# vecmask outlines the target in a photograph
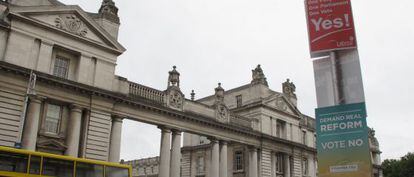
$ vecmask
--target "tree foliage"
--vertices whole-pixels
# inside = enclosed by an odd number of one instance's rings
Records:
[[[384,176],[385,177],[414,177],[414,153],[409,153],[403,157],[399,160],[392,159],[388,159],[383,162],[382,165]]]

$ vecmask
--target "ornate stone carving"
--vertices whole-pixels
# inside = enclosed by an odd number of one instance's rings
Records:
[[[168,83],[168,87],[180,87],[180,81],[179,76],[180,78],[180,73],[176,70],[176,66],[173,66],[173,70],[171,71],[169,71]]]
[[[88,31],[84,24],[80,19],[75,16],[77,15],[61,15],[55,19],[55,25],[56,27],[80,36],[85,37],[88,32]]]
[[[168,98],[169,96],[169,103],[168,103],[170,107],[178,109],[182,109],[183,103],[183,97],[181,93],[177,90],[171,90],[169,93]]]
[[[259,65],[253,70],[252,71],[252,79],[251,84],[263,84],[267,86],[268,86],[267,80],[262,69],[260,65]]]
[[[216,88],[215,89],[215,98],[216,98],[214,106],[215,106],[216,118],[218,121],[223,122],[229,122],[229,118],[230,118],[229,114],[229,110],[228,109],[224,103],[224,94],[225,90],[221,87],[221,83],[218,83],[218,87]]]
[[[291,83],[289,79],[287,79],[287,81],[282,84],[283,89],[283,93],[287,96],[289,97],[293,97],[296,98],[296,93],[295,95],[296,87],[293,83],[292,81]]]
[[[182,110],[183,106],[184,98],[184,96],[181,91],[179,87],[180,85],[180,79],[179,81],[180,73],[176,70],[176,66],[173,66],[173,70],[168,72],[169,73],[168,82],[168,86],[166,91],[167,95],[167,105],[172,108],[175,109]]]
[[[278,97],[276,100],[275,104],[276,108],[280,110],[285,111],[287,110],[287,106],[285,101],[282,97]]]
[[[227,107],[223,104],[218,104],[216,107],[216,117],[218,121],[223,122],[229,122],[229,111]]]

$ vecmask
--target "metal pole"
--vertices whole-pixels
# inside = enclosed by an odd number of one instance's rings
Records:
[[[347,103],[346,102],[344,95],[345,95],[344,92],[343,82],[342,71],[341,63],[339,57],[337,56],[337,52],[333,51],[331,53],[330,51],[330,56],[332,69],[333,73],[332,71],[333,76],[332,76],[334,88],[334,99],[335,105],[339,105]]]
[[[26,93],[24,100],[24,104],[23,109],[20,120],[21,120],[20,125],[20,131],[18,134],[17,141],[15,144],[15,148],[22,148],[22,143],[21,145],[22,140],[24,125],[25,125],[25,121],[27,109],[29,98],[30,95],[35,95],[34,88],[36,84],[36,74],[31,70]]]

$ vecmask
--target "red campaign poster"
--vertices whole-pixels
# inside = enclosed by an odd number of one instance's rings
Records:
[[[357,46],[356,41],[354,25],[350,0],[305,0],[309,38],[310,50],[311,54],[314,54],[336,50],[354,48]]]

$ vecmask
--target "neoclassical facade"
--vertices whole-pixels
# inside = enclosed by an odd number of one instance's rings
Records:
[[[263,139],[259,138],[261,145],[256,147],[234,142],[222,140],[218,140],[213,137],[204,136],[188,133],[184,133],[184,142],[182,150],[182,177],[188,177],[211,176],[211,172],[215,167],[210,163],[215,157],[213,152],[216,147],[220,155],[219,173],[232,177],[249,177],[257,173],[261,176],[283,177],[294,176],[316,176],[316,153],[306,148],[315,148],[316,141],[315,130],[315,119],[301,113],[297,107],[297,98],[295,92],[296,86],[288,80],[282,84],[282,92],[277,92],[270,89],[260,64],[252,72],[252,79],[251,83],[232,89],[226,91],[219,85],[215,90],[215,94],[195,101],[205,104],[210,107],[216,107],[218,111],[216,113],[222,122],[228,122],[228,116],[239,116],[247,122],[244,127],[253,131],[260,132],[265,136],[274,137],[286,142],[286,144],[269,144]],[[295,147],[295,144],[302,144],[304,147]],[[253,165],[258,164],[257,170]],[[226,158],[223,162],[222,157]],[[228,168],[220,168],[224,166]]]
[[[79,6],[66,5],[54,0],[10,0],[0,2],[0,92],[0,145],[54,153],[100,160],[118,161],[121,127],[123,117],[107,110],[112,110],[108,106],[113,101],[95,94],[92,90],[111,91],[120,92],[117,83],[126,80],[114,75],[117,58],[126,50],[117,41],[119,22],[116,5],[111,1],[105,0],[97,13],[89,13],[82,10]]]
[[[302,176],[316,176],[316,153],[314,149],[316,141],[315,132],[315,119],[301,113],[297,108],[297,98],[295,94],[296,86],[288,80],[282,84],[282,92],[277,92],[270,89],[260,65],[252,71],[252,82],[245,85],[225,91],[220,84],[214,90],[216,94],[196,100],[194,98],[195,93],[191,93],[191,101],[199,103],[206,107],[213,108],[219,122],[234,124],[240,129],[253,132],[260,132],[263,136],[258,138],[261,146],[250,146],[242,143],[191,133],[184,133],[183,138],[181,165],[181,177],[199,177],[216,176],[241,177],[260,176],[279,177]],[[159,161],[150,161],[146,159],[133,160],[124,163],[132,165],[136,172],[134,176],[139,177],[158,176]],[[275,144],[268,142],[265,137],[271,137],[284,142]],[[237,117],[234,123],[230,118]],[[159,159],[156,157],[148,159]],[[220,163],[211,163],[215,161]]]
[[[0,2],[0,145],[106,161],[119,162],[122,121],[128,119],[158,126],[161,131],[161,144],[157,170],[159,177],[201,176],[212,177],[271,177],[316,176],[316,157],[314,127],[314,119],[301,113],[297,108],[297,101],[294,84],[288,80],[282,86],[282,92],[273,91],[268,85],[264,74],[260,66],[252,71],[252,81],[246,85],[225,91],[220,84],[211,96],[196,100],[193,93],[191,98],[185,98],[180,88],[180,74],[175,67],[166,74],[168,84],[161,90],[135,83],[114,74],[117,59],[125,50],[117,39],[120,24],[117,8],[112,0],[103,0],[101,8],[95,13],[86,12],[76,5],[66,5],[56,0],[10,0]]]

